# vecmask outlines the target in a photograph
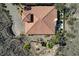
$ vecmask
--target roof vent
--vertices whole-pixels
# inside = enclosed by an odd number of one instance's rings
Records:
[[[25,17],[27,17],[27,22],[29,23],[33,22],[34,16],[33,14],[29,14]]]

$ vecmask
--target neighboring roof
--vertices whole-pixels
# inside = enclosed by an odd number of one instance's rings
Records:
[[[55,29],[57,16],[57,11],[55,7],[56,6],[33,6],[32,5],[31,10],[27,11],[28,10],[24,10],[22,16],[23,23],[25,24],[25,33],[28,34],[55,34]],[[26,22],[25,20],[29,19],[27,17],[27,16],[30,12],[31,13],[34,15],[34,22],[30,23]]]

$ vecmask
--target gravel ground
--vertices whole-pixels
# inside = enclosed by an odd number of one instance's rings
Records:
[[[70,25],[68,25],[67,22],[65,26],[66,27],[65,29],[68,33],[71,33],[75,35],[75,38],[67,37],[67,45],[63,49],[61,49],[61,51],[59,52],[59,55],[64,55],[64,56],[76,56],[77,55],[78,56],[79,55],[79,6],[78,7],[76,13],[72,16],[78,18],[77,21],[74,22],[74,25],[71,25],[71,26],[73,26],[73,29],[70,29]],[[78,4],[79,5],[79,4]]]

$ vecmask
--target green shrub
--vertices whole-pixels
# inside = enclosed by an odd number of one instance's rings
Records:
[[[53,44],[50,40],[50,43],[49,41],[47,47],[49,48],[53,48],[54,44],[54,42]]]
[[[47,44],[48,49],[49,48],[53,48],[53,46],[59,43],[59,42],[60,37],[58,33],[56,36],[55,34],[55,38],[54,36]]]
[[[58,44],[59,42],[60,37],[61,36],[57,35],[52,39],[52,41],[54,44]]]
[[[25,43],[23,47],[25,49],[30,49],[30,44],[29,43]]]

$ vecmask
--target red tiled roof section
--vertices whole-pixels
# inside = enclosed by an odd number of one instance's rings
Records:
[[[27,11],[28,10],[24,10],[22,16],[23,23],[25,24],[25,33],[28,34],[55,34],[55,29],[56,23],[55,19],[57,18],[57,11],[55,7],[56,6],[32,6],[31,10]],[[34,21],[31,23],[26,22],[27,19],[28,21],[27,15],[30,13],[32,13],[34,17]]]
[[[37,21],[39,22],[35,24],[37,25],[35,25],[26,33],[29,34],[53,34],[52,30],[47,26],[46,25],[43,21]]]
[[[55,8],[55,6],[35,6],[34,8],[33,6],[31,12],[38,18],[41,20],[42,20],[44,16],[48,14],[51,10]]]
[[[43,20],[48,27],[54,32],[55,32],[56,21],[55,21],[57,18],[56,14],[57,16],[57,10],[55,8],[51,10],[43,19]]]

